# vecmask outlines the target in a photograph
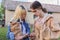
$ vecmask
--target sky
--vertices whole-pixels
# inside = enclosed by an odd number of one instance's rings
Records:
[[[25,2],[29,0],[12,0],[15,1],[20,1]]]
[[[48,4],[60,5],[60,0],[37,0],[38,1],[41,3]],[[36,1],[36,0],[12,0],[14,1],[18,1],[27,2],[31,2]],[[3,0],[0,0],[0,4],[2,1]]]
[[[57,0],[36,0],[39,1],[42,3],[49,4],[53,4],[57,5]],[[17,1],[28,2],[26,1],[30,2],[37,1],[35,0],[15,0],[13,1]]]
[[[0,4],[2,1],[3,0],[0,0]]]

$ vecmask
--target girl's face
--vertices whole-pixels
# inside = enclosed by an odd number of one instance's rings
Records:
[[[24,20],[25,20],[26,16],[26,11],[24,10],[21,15],[21,19]]]
[[[31,9],[31,11],[35,14],[33,15],[38,16],[42,14],[42,10],[40,9]]]

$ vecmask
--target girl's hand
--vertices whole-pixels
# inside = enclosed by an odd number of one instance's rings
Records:
[[[34,37],[35,35],[34,31],[33,33],[30,34],[30,37]]]
[[[36,38],[35,33],[31,33],[30,35],[30,39],[33,40]]]

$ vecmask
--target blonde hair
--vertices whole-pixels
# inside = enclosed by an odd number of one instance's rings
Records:
[[[15,12],[13,18],[12,17],[11,21],[15,21],[21,18],[21,14],[22,14],[24,10],[21,8],[23,7],[17,6],[15,10]]]

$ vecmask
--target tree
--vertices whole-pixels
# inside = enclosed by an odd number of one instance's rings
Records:
[[[3,19],[5,11],[3,5],[1,3],[0,8],[0,20]]]

